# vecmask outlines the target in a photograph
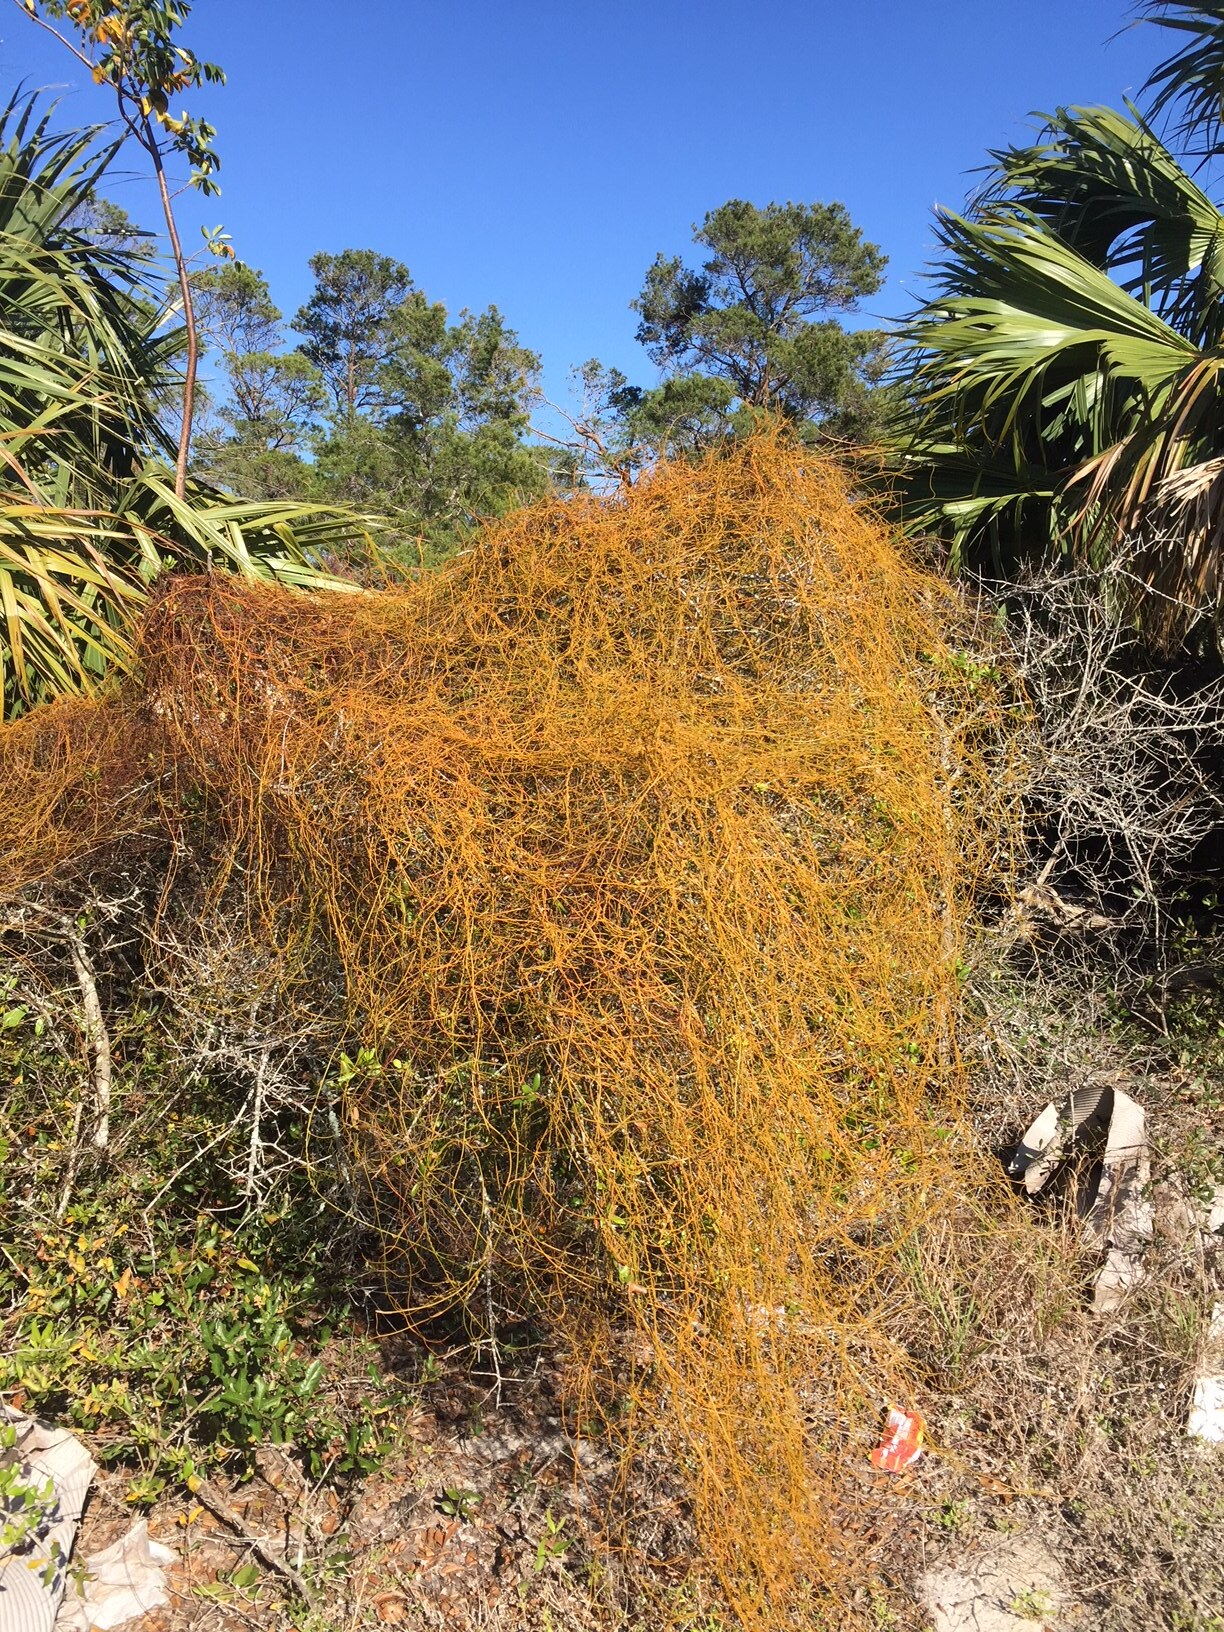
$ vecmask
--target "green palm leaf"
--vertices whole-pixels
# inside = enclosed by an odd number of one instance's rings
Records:
[[[1177,109],[1176,133],[1203,157],[1218,151],[1224,126],[1224,3],[1220,0],[1149,0],[1142,9],[1146,19],[1185,38],[1179,49],[1159,64],[1148,79],[1145,89],[1153,94],[1151,111],[1153,118]]]
[[[1207,267],[1211,300],[1224,285],[1224,216],[1133,107],[1125,115],[1106,107],[1065,109],[1047,118],[1043,139],[1034,145],[995,152],[996,176],[983,195],[982,204],[1003,201],[1038,218],[1089,261],[1116,276],[1125,288],[1166,307],[1183,296],[1188,278]]]
[[[212,568],[299,588],[353,589],[320,570],[321,558],[369,542],[359,519],[311,506],[242,502],[193,482],[184,501],[176,498],[170,462],[174,446],[160,419],[159,404],[174,398],[183,336],[161,322],[162,289],[147,257],[132,250],[101,248],[73,225],[114,153],[97,145],[98,131],[54,135],[28,99],[12,101],[0,116],[0,715],[5,719],[57,694],[92,690],[132,661],[132,627],[158,574],[175,567]]]
[[[910,525],[949,534],[956,557],[974,556],[980,543],[992,563],[999,555],[999,528],[1009,514],[1048,536],[1065,524],[1059,494],[1064,480],[1141,425],[1160,405],[1198,354],[1194,345],[1029,212],[997,210],[976,223],[949,214],[938,225],[947,256],[937,275],[944,288],[906,325],[908,397],[905,467],[910,479]]]
[[[933,272],[934,296],[904,324],[896,457],[907,525],[945,537],[954,561],[1011,574],[1024,560],[1076,552],[1095,562],[1121,556],[1137,593],[1134,609],[1159,641],[1181,640],[1206,613],[1216,621],[1224,645],[1224,477],[1224,214],[1137,109],[1071,108],[1050,117],[1038,143],[996,152],[994,172],[968,217],[944,216],[937,226],[944,254]],[[1224,0],[1218,6],[1154,5],[1159,21],[1186,34],[1186,48],[1155,71],[1156,114],[1176,104],[1200,129],[1217,117],[1224,56]]]

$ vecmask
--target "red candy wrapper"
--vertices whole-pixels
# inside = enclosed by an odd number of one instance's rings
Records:
[[[916,1462],[921,1455],[926,1424],[920,1413],[891,1408],[888,1413],[881,1442],[871,1453],[870,1460],[877,1469],[889,1472],[899,1472]]]

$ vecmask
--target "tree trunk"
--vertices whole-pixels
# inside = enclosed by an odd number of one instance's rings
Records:
[[[195,388],[198,365],[198,339],[190,280],[179,236],[161,154],[154,136],[146,121],[144,143],[152,158],[181,292],[187,336],[187,361],[183,395],[182,417],[175,476],[175,491],[177,499],[184,500],[194,409]]]

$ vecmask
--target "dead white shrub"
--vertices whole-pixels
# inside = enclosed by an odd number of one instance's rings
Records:
[[[234,1175],[248,1201],[260,1205],[279,1174],[302,1158],[301,1147],[287,1148],[280,1137],[281,1112],[308,1120],[320,1110],[325,1065],[337,1042],[338,997],[305,950],[257,943],[244,931],[242,918],[211,911],[177,927],[162,923],[152,929],[146,951],[148,984],[166,1003],[168,1043],[187,1079],[229,1079],[244,1096],[233,1117],[192,1161],[226,1142],[236,1129],[245,1128],[243,1169]],[[328,1136],[341,1163],[339,1128],[333,1115],[328,1118]]]
[[[1135,631],[1114,613],[1122,598],[1107,569],[1104,573],[1059,573],[983,590],[982,606],[1021,698],[1027,719],[1020,736],[1020,792],[1026,808],[1029,877],[1015,881],[1019,913],[1069,935],[1139,929],[1158,943],[1165,929],[1173,893],[1196,851],[1224,821],[1224,801],[1217,770],[1224,747],[1224,679],[1198,680],[1190,669],[1160,664],[1146,652]]]

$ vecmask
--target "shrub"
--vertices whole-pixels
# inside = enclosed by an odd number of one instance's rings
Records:
[[[467,555],[403,593],[313,599],[214,580],[172,584],[144,622],[140,679],[103,704],[50,710],[0,734],[0,774],[17,799],[0,817],[10,890],[95,888],[121,866],[153,876],[149,934],[220,911],[252,950],[311,948],[279,1001],[306,1010],[313,966],[340,971],[344,1026],[365,1044],[341,1069],[336,1116],[379,1234],[386,1281],[412,1320],[458,1311],[495,1369],[510,1326],[545,1329],[566,1361],[571,1419],[634,1455],[665,1442],[682,1470],[704,1553],[745,1627],[817,1624],[813,1593],[854,1569],[847,1460],[865,1458],[884,1400],[909,1396],[918,1372],[904,1350],[937,1356],[943,1304],[906,1291],[904,1259],[929,1238],[941,1285],[956,1293],[957,1222],[978,1243],[995,1187],[958,1120],[962,1089],[953,1025],[965,904],[1008,819],[1005,759],[990,756],[1001,714],[991,671],[966,657],[958,602],[909,560],[827,464],[782,442],[758,440],[694,465],[665,466],[623,496],[546,504],[496,524]],[[1001,1277],[973,1301],[986,1323]]]

